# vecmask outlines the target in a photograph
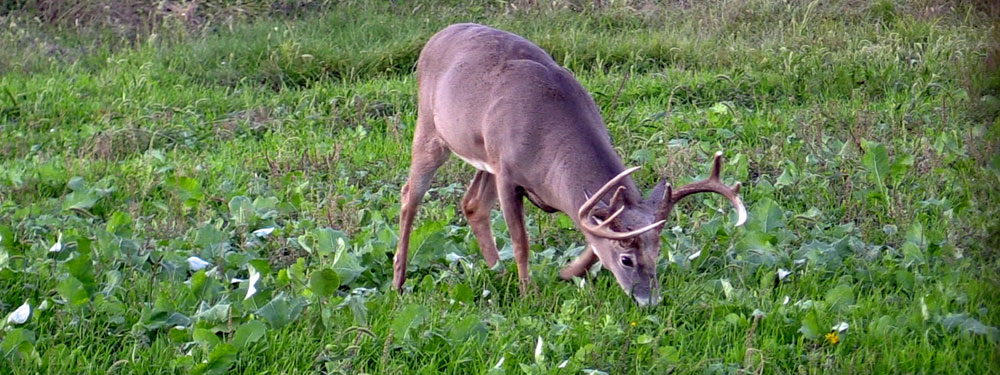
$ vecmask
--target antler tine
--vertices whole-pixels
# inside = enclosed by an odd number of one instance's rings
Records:
[[[738,216],[736,226],[740,226],[745,223],[747,216],[746,210],[739,196],[739,191],[742,185],[738,182],[731,186],[726,185],[722,182],[720,177],[722,165],[722,151],[718,151],[714,157],[712,168],[710,175],[707,179],[695,182],[681,187],[674,191],[668,184],[660,207],[657,211],[657,218],[664,219],[669,215],[674,205],[681,199],[688,195],[704,192],[713,192],[725,196],[737,210]]]
[[[664,224],[666,220],[660,220],[658,221],[646,226],[632,231],[624,232],[616,232],[607,228],[603,228],[603,225],[594,226],[587,222],[581,222],[581,226],[585,230],[593,235],[607,239],[620,240],[628,239],[637,236],[650,230],[652,230]],[[610,221],[605,221],[604,223],[610,223]]]
[[[603,186],[592,196],[591,196],[583,203],[578,211],[580,222],[586,222],[591,211],[608,191],[613,188],[622,180],[630,174],[641,167],[632,167],[620,173],[609,181]]]
[[[611,201],[610,199],[609,209],[613,209],[620,203],[623,198],[623,194],[626,189],[626,186],[619,186],[615,191],[615,192],[612,196]]]
[[[624,210],[625,206],[620,207],[620,208],[603,220],[597,219],[595,216],[594,219],[599,225],[594,229],[599,230],[604,229],[608,227],[612,221],[616,219]]]
[[[633,167],[622,172],[608,182],[584,203],[580,208],[578,212],[579,220],[582,229],[596,236],[609,239],[621,240],[631,238],[650,230],[657,228],[665,222],[665,220],[661,220],[641,228],[632,231],[624,232],[617,232],[609,229],[608,227],[625,209],[624,205],[617,210],[603,221],[595,225],[591,223],[591,219],[597,220],[591,216],[593,209],[605,194],[627,176],[640,167]],[[622,194],[625,190],[625,186],[620,186],[612,197],[610,201],[612,210],[624,196]]]

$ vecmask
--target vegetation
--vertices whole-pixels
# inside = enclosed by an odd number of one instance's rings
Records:
[[[0,373],[590,373],[996,373],[1000,362],[1000,277],[996,275],[1000,228],[1000,139],[999,8],[982,3],[955,1],[655,1],[453,2],[310,2],[205,0],[195,7],[167,2],[5,2],[0,14],[0,352]],[[645,166],[635,177],[647,188],[663,175],[680,184],[704,176],[712,153],[725,150],[727,181],[741,180],[751,220],[739,229],[725,200],[710,195],[681,204],[664,236],[660,278],[665,302],[653,310],[636,307],[604,271],[570,283],[557,280],[558,269],[583,249],[583,238],[566,217],[528,209],[533,276],[539,292],[521,298],[502,217],[496,211],[492,222],[504,261],[499,269],[486,269],[457,205],[474,170],[456,159],[441,169],[417,219],[406,294],[389,291],[401,185],[405,179],[415,115],[414,63],[425,40],[449,23],[481,22],[518,33],[546,48],[591,91],[626,164]]]

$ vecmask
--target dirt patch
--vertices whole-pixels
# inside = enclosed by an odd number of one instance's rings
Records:
[[[223,140],[227,140],[232,139],[243,133],[258,133],[266,130],[278,122],[272,111],[264,108],[254,108],[231,113],[225,118],[215,123],[215,127],[212,130],[216,139]]]
[[[126,156],[137,152],[141,152],[149,148],[153,136],[149,131],[139,128],[129,128],[127,129],[119,129],[99,132],[90,138],[78,149],[78,153],[81,158],[87,159],[110,160],[120,160]]]

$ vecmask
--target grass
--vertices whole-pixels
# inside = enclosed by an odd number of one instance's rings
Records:
[[[574,1],[531,6],[499,2],[445,3],[311,3],[309,11],[267,13],[264,1],[239,13],[227,2],[209,2],[197,27],[150,14],[131,33],[102,24],[45,23],[28,8],[3,17],[0,104],[0,312],[7,317],[27,302],[31,316],[23,323],[0,321],[0,373],[582,373],[996,373],[1000,363],[997,261],[1000,106],[996,8],[962,2],[612,2],[600,8]],[[606,271],[572,283],[559,281],[556,272],[582,248],[582,238],[565,216],[527,210],[532,253],[531,271],[540,292],[521,299],[502,217],[494,211],[494,229],[505,260],[501,270],[487,270],[457,207],[473,169],[455,160],[442,167],[418,217],[406,294],[389,292],[401,186],[405,178],[416,108],[413,66],[424,40],[449,23],[472,20],[510,30],[535,41],[576,74],[598,103],[625,164],[645,166],[635,177],[647,188],[661,175],[680,183],[707,175],[707,161],[716,150],[726,150],[728,181],[741,181],[751,217],[746,227],[737,228],[724,200],[708,197],[682,204],[664,237],[660,276],[665,303],[653,310],[631,304]],[[195,271],[188,257],[199,257],[211,265]],[[245,298],[256,273],[255,294]]]

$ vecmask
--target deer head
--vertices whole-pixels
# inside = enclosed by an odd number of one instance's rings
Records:
[[[740,182],[728,187],[720,180],[722,152],[717,152],[714,158],[710,178],[674,189],[664,178],[642,202],[626,202],[624,198],[628,184],[623,184],[624,180],[640,167],[633,167],[622,172],[602,186],[593,196],[589,196],[577,212],[579,225],[586,236],[590,248],[605,268],[612,272],[620,286],[641,305],[656,305],[659,301],[658,285],[656,274],[657,262],[660,256],[660,231],[667,220],[675,204],[688,195],[704,192],[718,193],[726,197],[738,212],[737,227],[745,222],[747,214],[739,196]],[[583,274],[592,262],[571,265],[563,274],[564,278]],[[608,204],[603,203],[602,198],[608,194],[613,188],[614,192]]]

